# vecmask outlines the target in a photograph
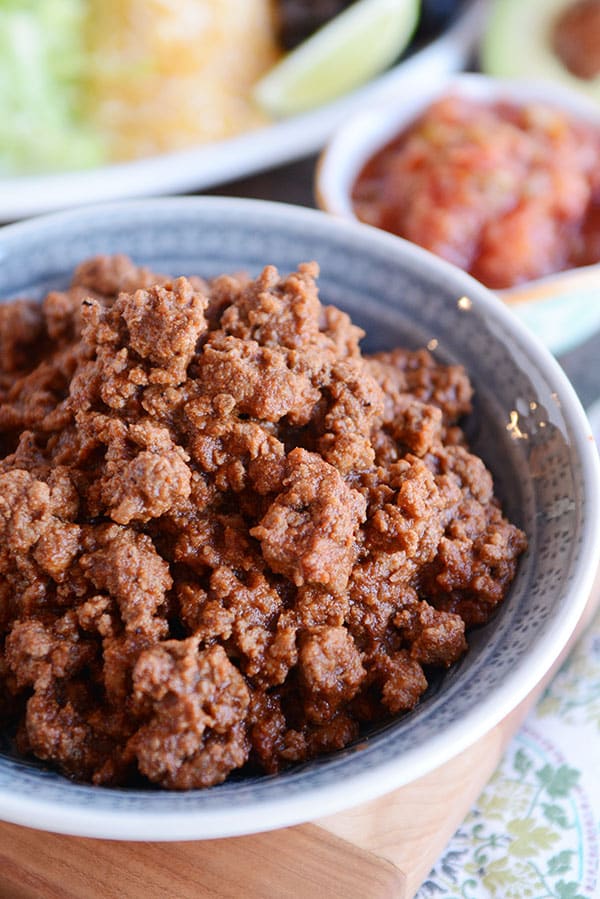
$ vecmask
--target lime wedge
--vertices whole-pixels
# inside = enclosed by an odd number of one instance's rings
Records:
[[[276,117],[289,116],[308,110],[332,100],[365,82],[383,70],[397,58],[409,42],[417,23],[421,0],[359,0],[334,18],[290,53],[258,82],[254,90],[254,100],[269,114]]]

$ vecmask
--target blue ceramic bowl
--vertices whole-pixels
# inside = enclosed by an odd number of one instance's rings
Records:
[[[487,290],[458,270],[418,248],[375,229],[298,208],[242,200],[193,198],[136,202],[84,209],[13,226],[0,232],[0,297],[41,296],[50,289],[65,286],[76,263],[93,254],[123,252],[161,272],[210,276],[243,268],[255,274],[268,262],[290,272],[302,261],[316,259],[321,267],[321,298],[344,309],[367,331],[366,350],[429,344],[440,359],[464,363],[476,390],[475,408],[466,429],[472,445],[493,471],[506,514],[527,532],[529,545],[507,599],[492,622],[470,635],[470,652],[440,680],[414,711],[379,729],[357,745],[275,776],[232,780],[209,790],[180,793],[99,788],[76,784],[47,769],[12,756],[9,745],[0,748],[0,818],[25,825],[85,836],[126,839],[174,840],[243,834],[303,822],[376,797],[432,770],[474,742],[517,706],[548,671],[573,631],[585,605],[600,556],[600,480],[598,459],[587,420],[573,391],[554,359]]]

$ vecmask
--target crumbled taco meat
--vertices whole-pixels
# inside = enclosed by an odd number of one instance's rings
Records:
[[[289,765],[345,746],[369,725],[415,707],[434,669],[449,667],[466,652],[465,627],[485,622],[504,597],[526,544],[524,535],[502,517],[488,470],[468,449],[458,423],[470,410],[471,388],[463,368],[438,364],[427,351],[396,350],[365,358],[358,347],[362,333],[343,312],[319,303],[313,263],[284,278],[271,266],[257,278],[222,276],[210,282],[156,275],[118,255],[89,260],[76,269],[70,289],[49,294],[41,304],[18,300],[0,305],[0,714],[3,728],[16,727],[18,748],[56,766],[71,777],[105,785],[154,783],[170,789],[200,788],[221,782],[235,769],[276,772]]]

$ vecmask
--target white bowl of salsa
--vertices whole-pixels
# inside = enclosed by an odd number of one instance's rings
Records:
[[[540,334],[555,351],[562,351],[600,326],[600,313],[589,297],[600,284],[600,172],[597,163],[600,153],[600,108],[590,100],[558,85],[529,81],[499,80],[476,74],[465,74],[442,81],[416,84],[413,92],[352,117],[335,135],[321,156],[316,179],[316,197],[324,211],[369,223],[415,242],[465,269],[522,311],[537,331],[543,331],[550,306],[554,320],[552,334]],[[577,322],[566,331],[563,318]]]

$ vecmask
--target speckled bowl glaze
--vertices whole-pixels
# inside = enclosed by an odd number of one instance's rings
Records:
[[[460,271],[413,246],[377,230],[310,211],[280,205],[216,198],[194,198],[137,202],[81,210],[10,227],[0,233],[0,297],[41,296],[49,289],[66,285],[74,265],[94,253],[126,252],[139,262],[173,274],[198,273],[208,276],[243,268],[255,274],[267,262],[292,271],[300,261],[315,259],[321,264],[321,299],[339,305],[367,330],[366,350],[428,344],[440,359],[463,362],[476,388],[475,408],[466,428],[472,445],[492,469],[506,513],[527,531],[530,543],[508,597],[492,623],[470,635],[470,653],[433,686],[416,710],[380,728],[341,752],[269,777],[233,778],[219,787],[185,793],[98,788],[73,783],[36,763],[14,757],[7,741],[0,749],[0,819],[65,833],[109,838],[167,840],[209,838],[266,830],[312,819],[373,798],[427,773],[467,747],[513,710],[545,674],[571,635],[586,603],[600,556],[600,479],[598,459],[588,423],[573,390],[551,356],[488,291]]]

